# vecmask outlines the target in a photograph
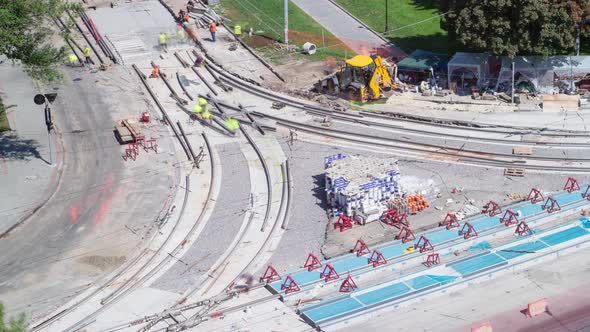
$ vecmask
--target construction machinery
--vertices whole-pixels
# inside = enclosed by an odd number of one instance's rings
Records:
[[[379,56],[372,57],[363,55],[358,55],[345,61],[344,64],[336,73],[332,74],[317,82],[314,88],[316,92],[347,97],[349,99],[363,102],[386,97],[386,92],[395,88],[395,84],[391,77],[389,69],[384,60]]]

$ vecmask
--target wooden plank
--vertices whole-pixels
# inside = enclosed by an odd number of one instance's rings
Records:
[[[509,176],[514,176],[523,177],[525,174],[525,169],[521,168],[505,168],[504,173],[504,175]]]
[[[517,148],[513,148],[513,154],[516,155],[532,155],[533,153],[533,149],[530,147],[521,147]]]

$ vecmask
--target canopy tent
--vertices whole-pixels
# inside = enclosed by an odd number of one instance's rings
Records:
[[[524,84],[528,84],[537,91],[546,94],[555,92],[555,88],[556,82],[562,81],[562,85],[569,86],[575,81],[580,80],[590,73],[590,57],[586,56],[552,56],[548,57],[536,56],[518,56],[513,58],[506,57],[502,57],[502,66],[496,86],[496,91],[510,91],[512,82],[512,62],[514,62],[515,87]]]
[[[478,86],[481,86],[489,76],[488,64],[492,59],[491,55],[487,53],[471,53],[457,52],[451,59],[448,64],[448,83],[450,87],[453,78],[464,77],[468,76],[476,80]]]
[[[397,67],[401,69],[419,71],[445,71],[448,60],[449,57],[447,55],[430,52],[422,50],[416,50],[407,57],[397,63]]]
[[[446,76],[446,70],[449,57],[447,55],[430,52],[422,50],[416,50],[399,62],[397,64],[396,76],[399,80],[413,84],[417,84],[422,81],[428,80],[429,76],[432,78],[442,76]],[[445,78],[443,82],[447,82]]]

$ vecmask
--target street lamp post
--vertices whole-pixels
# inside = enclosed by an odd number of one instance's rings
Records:
[[[284,0],[284,32],[285,44],[289,45],[288,32],[288,0]]]
[[[44,110],[44,116],[48,134],[49,159],[49,165],[52,166],[53,164],[52,148],[51,139],[51,131],[53,128],[53,124],[51,114],[51,110],[49,104],[53,102],[58,95],[55,93],[51,93],[47,94],[37,94],[34,98],[34,102],[38,105],[45,105]]]

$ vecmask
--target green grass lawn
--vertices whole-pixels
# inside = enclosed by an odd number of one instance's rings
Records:
[[[441,27],[441,17],[435,17],[439,15],[438,8],[438,1],[432,0],[388,0],[388,29],[390,33],[386,35],[393,43],[409,53],[416,49],[420,49],[442,53],[449,53],[447,34]],[[385,0],[337,0],[335,1],[377,32],[381,32],[385,31]],[[407,26],[424,20],[426,21],[415,25]]]
[[[276,0],[224,0],[215,10],[232,21],[227,22],[229,26],[241,25],[244,40],[252,47],[263,47],[259,39],[249,40],[246,33],[252,28],[255,34],[265,36],[282,42],[284,38],[283,2]],[[331,56],[342,58],[346,54],[350,56],[353,55],[352,51],[297,6],[290,2],[289,7],[289,42],[301,47],[304,42],[311,42],[317,45],[318,53],[310,58],[319,60]]]
[[[5,108],[3,104],[2,99],[0,99],[0,132],[10,130],[10,129],[6,112]]]

